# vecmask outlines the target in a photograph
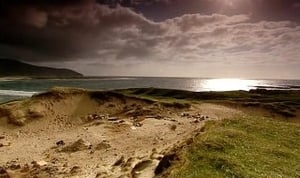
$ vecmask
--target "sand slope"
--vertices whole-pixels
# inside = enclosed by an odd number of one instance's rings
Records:
[[[173,147],[182,143],[201,131],[201,128],[206,120],[227,118],[241,113],[237,110],[214,104],[193,104],[189,107],[180,108],[164,105],[158,102],[126,96],[112,92],[89,92],[84,90],[57,88],[28,100],[9,103],[0,106],[0,166],[4,169],[0,170],[0,175],[6,175],[10,177],[117,177],[138,177],[143,178],[154,177],[157,166],[162,159]]]

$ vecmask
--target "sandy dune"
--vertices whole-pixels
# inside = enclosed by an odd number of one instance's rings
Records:
[[[166,106],[158,102],[126,96],[112,92],[89,92],[84,90],[59,88],[24,101],[18,101],[0,105],[0,177],[46,177],[107,177],[112,178],[125,177],[150,178],[160,171],[158,165],[165,155],[173,148],[199,133],[205,121],[212,119],[221,119],[242,113],[236,110],[219,105],[206,103],[198,104],[193,104],[189,107],[181,108]]]

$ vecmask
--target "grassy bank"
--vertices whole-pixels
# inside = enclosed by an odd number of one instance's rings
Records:
[[[179,152],[179,161],[174,163],[174,165],[167,171],[167,175],[163,175],[163,177],[178,178],[227,177],[300,177],[300,125],[296,123],[289,123],[281,121],[268,119],[260,117],[246,117],[207,123],[204,133],[196,137],[193,143]]]
[[[223,104],[227,103],[237,105],[248,108],[258,108],[266,110],[274,114],[287,118],[292,118],[297,117],[297,112],[300,108],[300,91],[268,90],[263,89],[251,90],[249,92],[245,91],[237,91],[215,92],[196,92],[177,90],[164,89],[152,88],[140,88],[136,89],[121,90],[120,92],[127,95],[131,95],[144,98],[170,102],[172,103],[176,102],[177,103],[201,102],[211,102]]]

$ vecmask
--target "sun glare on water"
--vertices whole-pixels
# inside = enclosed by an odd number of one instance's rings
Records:
[[[251,80],[235,79],[208,79],[210,80],[206,80],[203,84],[203,88],[210,91],[224,91],[241,90],[248,90],[252,88],[255,84],[255,82]]]

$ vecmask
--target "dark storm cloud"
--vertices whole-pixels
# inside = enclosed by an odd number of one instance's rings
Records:
[[[13,52],[12,47],[15,47],[17,51],[31,50],[36,52],[39,57],[25,56],[32,60],[42,60],[43,55],[53,57],[53,60],[62,58],[63,57],[67,60],[82,57],[91,57],[89,58],[99,57],[98,50],[109,48],[119,48],[120,44],[117,38],[121,38],[130,39],[133,34],[140,33],[146,34],[150,33],[152,34],[163,33],[159,26],[127,8],[119,7],[113,9],[106,6],[100,5],[94,1],[84,1],[73,4],[69,4],[63,3],[63,5],[55,7],[51,6],[42,7],[32,6],[22,6],[7,13],[8,18],[1,21],[0,28],[0,38],[2,45],[8,45]],[[133,48],[127,46],[120,50],[120,56],[124,55],[126,50],[134,52]],[[14,15],[8,14],[12,12],[18,12],[19,16],[16,18]],[[137,52],[138,57],[140,52]]]

